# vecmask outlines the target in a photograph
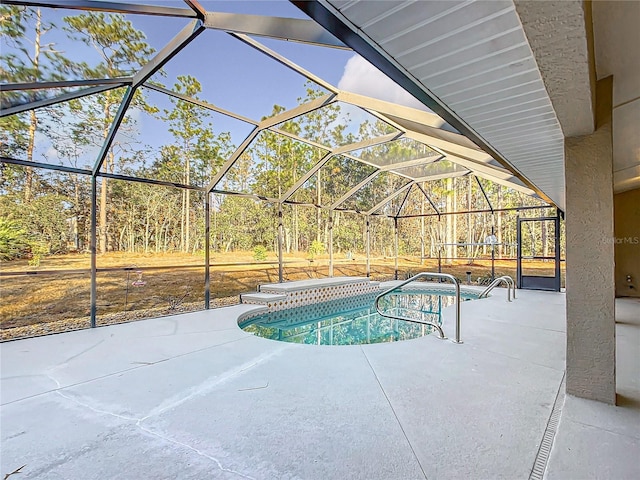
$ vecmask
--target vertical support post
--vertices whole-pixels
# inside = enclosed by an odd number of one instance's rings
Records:
[[[277,241],[278,247],[278,278],[279,283],[283,283],[284,279],[283,272],[283,247],[284,233],[283,216],[282,203],[278,203],[278,237]]]
[[[473,247],[470,245],[473,243],[472,228],[472,218],[470,213],[467,213],[467,245],[466,247],[469,266],[472,264]],[[472,208],[472,178],[471,174],[468,178],[467,206],[468,212],[471,212]]]
[[[568,394],[612,404],[616,404],[616,343],[615,296],[614,237],[613,151],[612,143],[613,111],[613,76],[596,81],[596,129],[591,135],[565,138],[566,207],[568,214],[566,220],[566,260],[569,267],[566,273],[566,390]]]
[[[97,299],[97,280],[96,276],[97,272],[97,260],[96,256],[97,248],[97,179],[95,175],[92,175],[91,180],[91,191],[90,236],[91,268],[91,272],[90,305],[90,324],[91,328],[96,328]]]
[[[516,270],[516,284],[517,288],[522,288],[522,266],[521,262],[522,258],[521,239],[521,220],[519,214],[516,218],[516,227],[517,225],[516,234],[516,255],[517,259]]]
[[[366,235],[365,239],[366,259],[366,275],[368,279],[371,275],[370,260],[370,217],[366,215],[365,219]]]
[[[425,210],[425,197],[421,195],[421,206],[420,229],[420,265],[424,265],[425,261],[425,253],[426,255],[425,246],[425,216],[424,218]]]
[[[560,293],[561,287],[561,265],[560,242],[560,212],[556,209],[556,218],[554,223],[555,227],[555,265],[556,291]]]
[[[210,309],[210,213],[211,193],[207,191],[205,194],[204,204],[205,214],[205,234],[204,245],[205,253],[204,257],[205,263],[205,276],[204,305],[206,310]]]
[[[329,277],[334,277],[334,269],[333,246],[333,217],[334,213],[332,209],[329,212],[329,223],[328,227],[329,231]]]
[[[492,217],[491,237],[492,235],[491,254],[491,281],[493,282],[495,279],[495,249],[496,243],[494,239],[495,239],[495,227],[493,223],[495,223],[495,219],[493,218]]]
[[[455,287],[456,305],[456,323],[455,338],[454,342],[459,344],[463,343],[460,338],[460,304],[461,300],[460,287],[458,282],[453,276],[452,279]]]
[[[442,248],[443,250],[442,241],[442,219],[440,215],[438,215],[438,237],[440,240],[440,242],[437,247],[438,251],[438,273],[442,273]]]
[[[398,269],[399,261],[398,263],[399,257],[399,237],[398,222],[398,218],[394,218],[394,240],[395,262],[395,274],[394,276],[395,280],[398,280],[398,273],[399,275]]]

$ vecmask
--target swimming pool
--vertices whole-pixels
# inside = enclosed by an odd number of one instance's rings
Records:
[[[430,334],[433,328],[428,325],[383,317],[378,314],[373,303],[377,294],[368,294],[262,314],[239,322],[240,328],[261,337],[280,341],[304,344],[325,345],[351,345],[401,341],[416,338]],[[456,301],[453,292],[438,290],[427,291],[423,290],[411,291],[402,290],[384,297],[380,307],[386,312],[424,322],[442,324],[442,310]],[[460,295],[463,301],[478,298],[473,294],[464,292]]]

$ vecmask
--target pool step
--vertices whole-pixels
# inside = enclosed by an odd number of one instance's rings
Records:
[[[258,292],[259,293],[247,293],[241,295],[241,303],[246,304],[264,305],[270,308],[277,302],[281,302],[287,299],[287,295],[283,294],[279,294]]]
[[[261,285],[258,293],[249,293],[241,295],[242,303],[262,305],[267,306],[270,311],[276,311],[339,299],[372,293],[380,291],[380,284],[376,281],[372,281],[366,277],[330,277],[332,278],[313,279]]]

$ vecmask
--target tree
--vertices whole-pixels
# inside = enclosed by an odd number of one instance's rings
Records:
[[[304,138],[328,146],[352,143],[356,139],[350,134],[345,136],[345,131],[349,122],[348,117],[343,117],[340,123],[338,120],[340,116],[340,106],[335,103],[307,113],[301,120],[300,130]],[[314,100],[324,95],[324,91],[314,88],[311,83],[307,83],[306,96],[298,101],[301,103],[306,103]],[[321,170],[316,173],[316,204],[320,205],[322,201],[323,180]],[[321,210],[317,208],[316,217],[316,240],[321,242],[322,230],[323,232]],[[319,161],[325,152],[318,150],[314,159],[314,163]]]
[[[43,44],[43,38],[46,33],[55,28],[54,24],[42,20],[41,9],[1,5],[0,10],[0,32],[6,44],[0,55],[0,82],[30,82],[60,80],[64,78],[61,72],[68,64],[68,60],[55,47],[53,43]],[[35,140],[39,122],[37,110],[31,110],[27,113],[3,118],[1,123],[3,152],[10,156],[23,154],[29,162],[33,161]],[[40,91],[32,90],[27,93],[17,93],[3,94],[2,108],[4,108],[14,103],[24,103],[37,100],[45,95]],[[28,166],[21,170],[24,174],[23,201],[28,204],[33,196],[34,172],[32,167]]]
[[[192,103],[172,98],[171,101],[174,105],[173,111],[165,110],[163,119],[169,123],[169,130],[174,136],[179,157],[175,159],[178,167],[181,171],[179,177],[182,183],[188,185],[195,183],[192,179],[192,169],[194,161],[197,159],[206,164],[202,154],[207,145],[213,138],[213,132],[204,123],[204,118],[208,117],[208,112]],[[190,196],[192,192],[186,188],[182,191],[181,210],[181,224],[180,249],[185,252],[189,251],[191,223],[191,205]],[[201,84],[192,76],[178,76],[177,83],[173,86],[177,92],[185,94],[193,98],[197,98],[197,94],[201,91]],[[202,176],[205,165],[201,165],[198,173]]]
[[[29,248],[27,233],[15,220],[9,220],[0,216],[0,260],[6,261],[15,259],[25,255]]]
[[[169,123],[169,131],[174,137],[175,143],[167,148],[166,153],[171,152],[167,159],[171,158],[172,166],[163,165],[175,174],[186,185],[203,185],[209,182],[213,174],[231,153],[232,149],[230,133],[226,132],[216,135],[207,120],[211,115],[209,111],[193,103],[171,98],[174,107],[171,111],[165,109],[162,119]],[[182,193],[181,206],[181,250],[187,252],[191,245],[191,193],[190,189],[184,189]],[[178,76],[173,90],[195,99],[202,90],[200,82],[192,76]]]
[[[70,38],[91,47],[98,53],[100,60],[98,65],[92,66],[85,62],[75,62],[74,67],[86,78],[112,78],[130,76],[145,63],[154,50],[146,43],[144,33],[134,28],[132,23],[119,14],[92,13],[64,18]],[[101,146],[107,138],[117,110],[122,100],[122,92],[111,90],[75,104],[81,108],[75,111],[76,115],[84,114],[82,120],[77,123],[75,142],[83,141],[88,145]],[[107,252],[108,240],[107,206],[109,183],[105,177],[101,181],[98,231],[99,229],[99,252]],[[102,167],[104,171],[113,170],[116,145],[112,145],[107,154]],[[146,108],[142,96],[138,91],[133,104]]]

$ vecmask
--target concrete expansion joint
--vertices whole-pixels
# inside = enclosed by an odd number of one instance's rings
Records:
[[[242,473],[232,469],[225,468],[220,461],[216,458],[188,444],[184,443],[150,430],[141,425],[137,424],[140,429],[145,432],[172,444],[186,448],[201,456],[210,460],[216,464],[220,470],[226,472],[234,474],[247,479],[253,480],[257,480],[256,478]]]
[[[510,355],[506,353],[491,349],[482,349],[474,346],[472,349],[482,351],[503,357],[520,362],[527,363],[539,367],[556,371],[557,372],[564,372],[564,370],[559,368],[554,368],[554,367],[533,361],[526,361],[519,357],[515,355]]]
[[[211,349],[247,339],[252,337],[252,335],[246,335],[246,336],[236,339],[205,347],[166,358],[151,362],[130,362],[135,366],[92,378],[82,381],[63,386],[50,374],[64,367],[68,366],[68,360],[49,369],[45,376],[57,384],[56,388],[44,391],[0,404],[2,406],[8,405],[62,390],[66,388],[70,388],[88,384],[111,377],[120,375],[140,368],[147,367]],[[238,330],[235,326],[233,329],[224,329],[218,331],[229,330]]]
[[[133,425],[143,432],[156,437],[164,441],[189,449],[197,454],[214,462],[221,471],[232,473],[244,478],[255,480],[255,478],[231,469],[225,468],[219,460],[212,456],[205,453],[197,448],[169,437],[153,431],[141,424],[151,416],[139,418],[123,415],[94,407],[73,397],[64,394],[61,390],[57,390],[56,393],[63,398],[100,415],[104,415],[131,422],[135,422]]]
[[[208,379],[188,390],[166,400],[156,407],[150,410],[148,414],[142,417],[136,417],[122,414],[96,407],[71,395],[66,394],[63,390],[70,387],[62,387],[61,383],[49,373],[47,375],[57,386],[55,393],[64,399],[76,405],[102,416],[108,416],[131,423],[138,429],[146,434],[154,436],[162,440],[187,449],[215,463],[219,470],[252,480],[256,480],[255,478],[238,471],[224,467],[222,463],[216,458],[195,447],[152,430],[144,425],[143,422],[175,408],[194,398],[207,394],[216,387],[264,363],[274,356],[280,354],[287,347],[283,347],[260,355],[222,374]]]
[[[624,437],[633,441],[640,440],[640,436],[627,435],[618,431],[613,430],[581,421],[574,418],[570,418],[569,422],[581,425],[590,429],[594,429],[600,432],[606,432],[612,435],[621,436],[619,437]],[[612,409],[617,407],[611,406]]]
[[[428,480],[426,473],[412,444],[408,437],[402,424],[389,398],[380,381],[378,376],[369,359],[364,349],[360,345],[360,349],[366,361],[369,366],[378,385],[388,404],[405,439],[423,475],[425,480]]]

